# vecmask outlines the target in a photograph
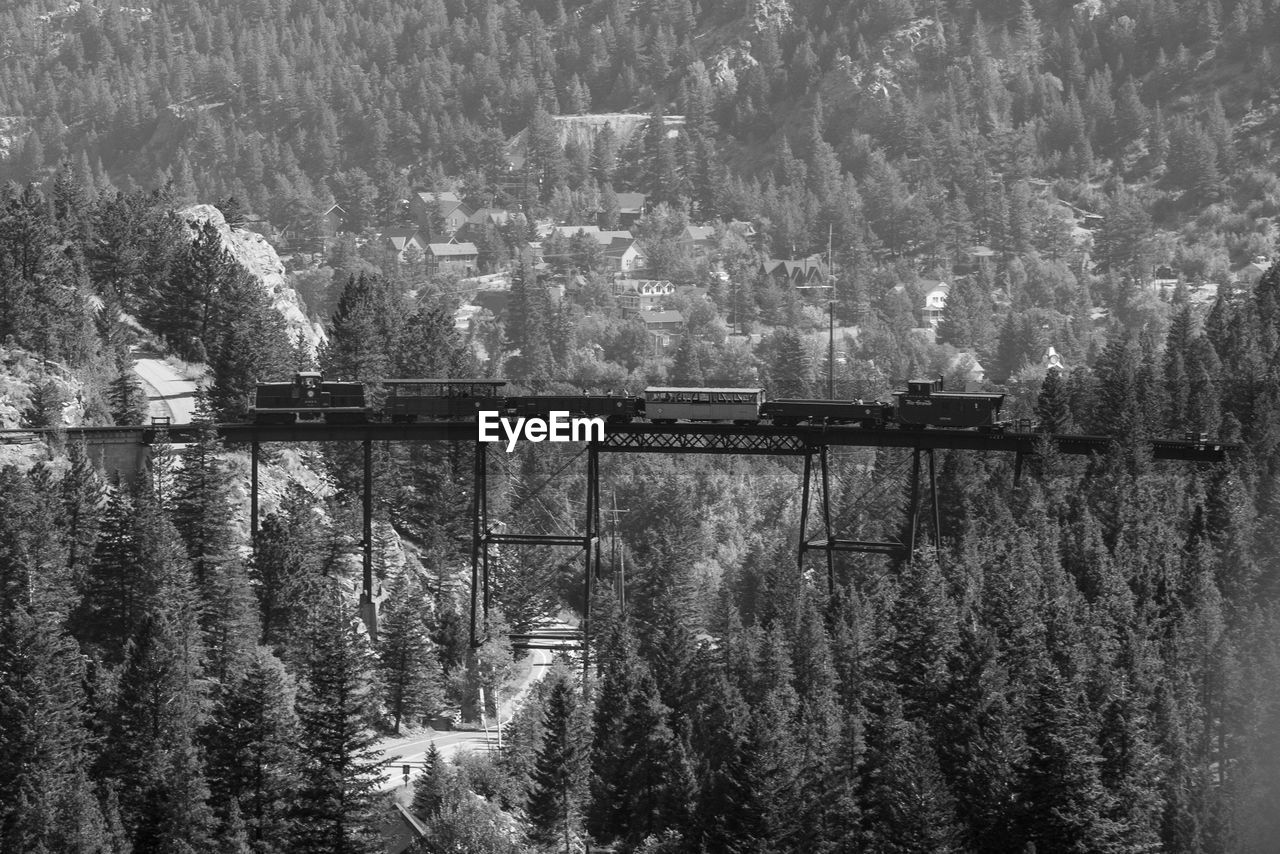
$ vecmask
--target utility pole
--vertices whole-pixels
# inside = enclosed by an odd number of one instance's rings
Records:
[[[628,508],[618,509],[615,489],[612,493],[612,508],[601,511],[610,515],[611,535],[611,563],[614,575],[614,585],[619,601],[621,611],[624,615],[626,611],[625,576],[622,553],[620,549],[617,530],[620,514],[629,512]]]
[[[829,314],[829,350],[828,373],[828,400],[834,400],[834,317],[835,291],[835,279],[832,250],[833,223],[829,223],[828,240],[828,270],[829,282],[831,289],[829,295],[830,299],[828,304]]]

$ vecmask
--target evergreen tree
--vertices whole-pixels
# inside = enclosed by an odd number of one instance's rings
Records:
[[[0,614],[0,851],[63,851],[84,854],[112,849],[109,837],[87,770],[92,748],[88,705],[80,684],[85,677],[85,663],[74,641],[62,634],[46,616],[43,620],[26,607],[13,607]]]
[[[1046,371],[1037,399],[1035,414],[1038,428],[1041,432],[1054,433],[1070,433],[1073,425],[1072,414],[1061,370],[1053,368]]]
[[[545,714],[545,732],[542,746],[538,751],[528,809],[532,838],[538,843],[570,852],[581,824],[581,803],[582,753],[579,742],[580,717],[574,692],[567,674],[561,673],[553,676]]]
[[[201,603],[201,621],[210,655],[210,675],[219,680],[232,680],[254,646],[259,632],[244,565],[236,552],[236,534],[229,467],[222,456],[223,450],[215,429],[207,397],[198,396],[195,418],[201,426],[198,438],[182,451],[182,465],[178,472],[172,513],[175,525],[183,535]]]
[[[1055,672],[1044,672],[1040,677],[1029,707],[1026,728],[1027,755],[1019,770],[1019,789],[1022,794],[1019,824],[1021,842],[1034,844],[1036,850],[1089,852],[1109,850],[1116,843],[1117,829],[1109,814],[1113,804],[1100,779],[1100,759],[1078,689]]]
[[[378,670],[394,732],[399,735],[401,724],[435,709],[443,699],[440,689],[442,672],[422,616],[427,607],[426,597],[417,584],[403,575],[390,589],[379,623]]]
[[[811,396],[811,387],[812,375],[809,357],[799,334],[792,329],[779,329],[772,337],[773,354],[768,364],[769,387],[768,391],[771,398],[806,398]]]
[[[249,660],[243,676],[224,691],[213,711],[204,736],[212,806],[222,815],[224,827],[231,828],[239,822],[239,833],[255,854],[276,854],[291,850],[292,832],[289,815],[296,785],[298,722],[293,709],[293,686],[279,661],[266,650],[257,649]]]
[[[373,729],[377,716],[374,655],[351,607],[337,589],[331,587],[321,592],[312,605],[298,699],[300,774],[298,796],[293,812],[296,824],[292,850],[314,854],[372,854],[381,850],[375,796],[380,775]]]
[[[989,293],[984,277],[980,275],[960,277],[952,284],[943,309],[942,319],[937,328],[937,340],[942,343],[950,344],[960,350],[984,352],[990,347],[994,337],[993,310]]]

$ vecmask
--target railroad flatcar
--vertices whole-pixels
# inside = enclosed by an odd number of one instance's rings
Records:
[[[996,428],[1004,395],[997,393],[946,392],[942,380],[911,380],[906,390],[893,393],[897,400],[896,417],[900,425],[916,427],[976,428],[991,430]]]
[[[363,423],[368,421],[371,413],[362,383],[325,381],[321,373],[313,371],[299,371],[290,382],[258,383],[250,399],[249,414],[252,421],[259,424],[329,423]]]
[[[398,423],[411,423],[420,420],[444,420],[474,417],[479,410],[499,410],[503,408],[502,388],[507,382],[502,379],[387,379],[382,384],[385,394],[383,409],[383,417]]]
[[[761,417],[781,426],[792,426],[804,423],[815,425],[828,424],[856,424],[861,427],[872,428],[882,427],[893,418],[893,407],[888,403],[813,399],[774,399],[763,403],[760,408]]]
[[[760,421],[760,407],[764,400],[763,389],[739,388],[688,388],[650,387],[644,391],[644,418],[655,423],[673,423],[677,421],[729,421],[741,424],[752,424]]]
[[[552,411],[565,411],[572,417],[601,417],[613,423],[628,423],[638,415],[638,399],[630,396],[598,395],[574,395],[570,396],[540,395],[536,396],[510,396],[505,399],[504,413],[508,417],[532,417],[547,418]]]

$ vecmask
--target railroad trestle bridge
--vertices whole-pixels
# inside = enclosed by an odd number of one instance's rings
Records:
[[[591,607],[594,586],[601,578],[600,535],[601,530],[600,453],[720,454],[803,457],[801,514],[796,552],[799,565],[810,551],[824,554],[829,590],[835,587],[834,555],[842,551],[911,558],[915,551],[921,502],[922,473],[929,492],[929,518],[935,544],[940,538],[935,451],[1013,452],[1015,483],[1021,476],[1024,459],[1051,449],[1066,455],[1105,454],[1118,440],[1103,436],[962,430],[702,423],[651,424],[647,423],[606,424],[604,439],[587,443],[585,511],[581,531],[558,534],[497,532],[489,514],[488,482],[490,443],[478,442],[475,420],[409,423],[259,425],[232,423],[216,425],[217,435],[227,443],[249,445],[251,458],[250,509],[251,531],[256,541],[259,518],[258,470],[262,443],[359,442],[363,445],[361,618],[376,639],[376,614],[373,565],[373,443],[378,442],[446,442],[472,445],[474,459],[471,550],[470,639],[473,647],[481,644],[480,632],[490,608],[490,546],[504,544],[569,547],[583,551],[583,619],[577,641],[582,650],[584,671],[590,667]],[[866,541],[834,536],[830,482],[832,447],[904,448],[911,451],[912,468],[904,538],[892,541]],[[177,444],[194,441],[206,425],[157,423],[145,426],[0,431],[0,444],[26,444],[52,434],[57,440],[82,441],[99,467],[128,477],[146,465],[149,447],[162,441]],[[1222,461],[1240,445],[1195,439],[1146,439],[1153,459],[1211,463]],[[535,631],[514,638],[522,645],[564,644],[563,631],[545,637]],[[823,536],[809,537],[811,516],[820,513]],[[813,507],[815,470],[818,475],[817,508]]]

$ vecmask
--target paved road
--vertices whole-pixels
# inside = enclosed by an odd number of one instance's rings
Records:
[[[196,386],[195,382],[179,374],[163,360],[148,358],[135,360],[134,369],[142,382],[149,401],[150,415],[154,417],[169,417],[174,424],[191,423],[194,413]]]
[[[385,762],[380,789],[387,790],[403,786],[402,764],[412,763],[411,780],[419,774],[428,748],[432,743],[446,760],[463,750],[476,750],[498,745],[496,729],[489,731],[450,731],[437,733],[429,732],[412,736],[384,739],[380,745]],[[530,670],[513,696],[501,704],[498,717],[504,722],[508,721],[516,708],[524,699],[534,684],[546,675],[552,660],[552,653],[545,650],[529,650]]]

